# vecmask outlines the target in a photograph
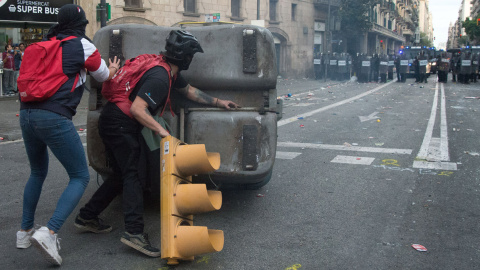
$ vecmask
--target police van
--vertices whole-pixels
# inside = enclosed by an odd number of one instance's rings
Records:
[[[428,60],[426,73],[430,75],[433,60],[435,55],[435,47],[417,46],[404,46],[406,47],[400,49],[398,53],[398,54],[401,59],[405,59],[408,60],[409,67],[409,72],[407,75],[407,77],[411,78],[415,77],[415,70],[414,65],[415,57],[419,56],[423,50]]]

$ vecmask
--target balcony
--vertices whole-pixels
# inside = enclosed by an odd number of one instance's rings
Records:
[[[390,2],[386,0],[382,0],[380,4],[380,8],[381,12],[385,12],[390,10]]]
[[[403,29],[403,35],[408,36],[406,35],[410,36],[413,36],[414,34],[414,33],[411,29],[407,28],[408,29]]]
[[[387,37],[394,39],[398,41],[405,42],[405,37],[396,33],[396,32],[390,30],[382,26],[375,23],[374,22],[372,29],[372,31]]]

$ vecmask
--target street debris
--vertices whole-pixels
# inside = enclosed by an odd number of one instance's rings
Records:
[[[299,126],[302,128],[304,128],[304,125],[302,124]]]
[[[257,194],[256,197],[264,197],[266,195],[262,194]]]
[[[305,119],[303,117],[299,117],[296,119],[300,120]]]
[[[383,143],[375,143],[376,146],[383,146],[385,144]]]
[[[19,114],[16,114],[17,117],[19,117]]]
[[[352,145],[350,143],[346,142],[344,142],[343,146],[347,147],[351,147]]]
[[[417,244],[412,244],[412,247],[418,251],[422,252],[426,252],[427,250],[423,245]]]
[[[476,152],[463,151],[465,152],[463,153],[473,156],[480,156],[480,154]]]

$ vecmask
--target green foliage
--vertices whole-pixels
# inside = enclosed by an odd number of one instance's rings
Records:
[[[464,36],[463,36],[459,38],[458,39],[458,44],[463,47],[464,46],[470,45],[468,37]]]
[[[477,20],[480,16],[480,15],[474,20],[470,20],[468,17],[462,24],[463,28],[464,28],[466,33],[471,41],[475,41],[478,43],[480,43],[480,26],[478,25],[477,24]],[[468,45],[466,41],[465,43],[461,45]]]
[[[419,46],[421,46],[432,47],[433,45],[433,41],[428,38],[426,33],[422,32],[420,34],[420,42]]]
[[[372,27],[373,23],[369,20],[369,10],[375,5],[381,2],[380,0],[343,0],[340,6],[339,15],[342,22],[341,29],[344,34],[348,36],[362,34],[369,31]]]

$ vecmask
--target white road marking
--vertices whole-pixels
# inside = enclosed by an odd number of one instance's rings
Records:
[[[358,165],[371,165],[375,158],[367,157],[346,156],[340,155],[338,155],[330,162],[335,163],[353,164]]]
[[[413,168],[439,169],[444,170],[457,170],[457,164],[449,162],[450,161],[448,145],[448,130],[446,114],[446,100],[444,88],[444,84],[436,83],[434,99],[432,103],[432,106],[430,118],[428,122],[426,132],[423,141],[416,159],[413,164]],[[441,88],[440,113],[440,137],[438,138],[432,137],[436,118],[438,103],[438,90],[440,84]]]
[[[307,148],[313,149],[336,150],[348,151],[363,152],[378,153],[395,154],[403,154],[410,155],[413,151],[410,149],[400,149],[390,148],[368,147],[352,146],[336,145],[320,144],[306,143],[284,142],[277,142],[277,147],[284,147]]]
[[[414,161],[413,166],[413,168],[431,169],[436,170],[444,170],[453,171],[457,170],[457,165],[456,163],[448,162],[434,161],[436,162],[420,161]]]
[[[436,86],[434,98],[430,116],[424,138],[419,152],[417,156],[417,158],[422,159],[426,159],[428,154],[428,150],[432,136],[433,132],[434,123],[435,123],[437,107],[438,97],[438,84],[437,82]]]
[[[396,80],[390,81],[392,82],[387,83],[368,91],[353,97],[344,100],[324,107],[308,112],[300,114],[297,115],[286,119],[281,120],[277,122],[277,127],[280,127],[287,124],[292,123],[299,120],[298,119],[299,117],[303,117],[305,118],[324,111],[340,106],[358,99],[378,91],[379,90],[395,82],[396,82]]]
[[[276,151],[276,159],[288,159],[290,160],[295,158],[300,155],[302,154],[298,152],[290,152]]]
[[[441,102],[441,121],[440,132],[441,130],[440,137],[440,144],[441,160],[444,161],[450,161],[449,152],[448,142],[448,138],[446,110],[446,100],[444,88],[444,84],[442,82],[441,87],[441,95],[442,93]]]

